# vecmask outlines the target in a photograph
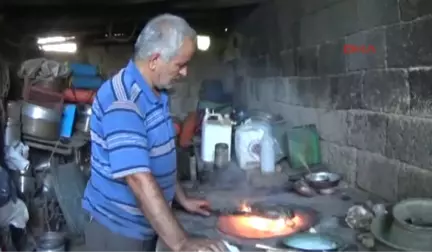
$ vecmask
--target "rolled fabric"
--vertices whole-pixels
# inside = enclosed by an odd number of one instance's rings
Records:
[[[78,89],[68,88],[63,92],[63,96],[65,101],[73,103],[77,103],[92,104],[94,99],[95,94],[96,96],[96,91],[92,90],[88,90]]]

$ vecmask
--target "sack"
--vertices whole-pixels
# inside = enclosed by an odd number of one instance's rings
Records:
[[[255,121],[249,120],[244,124],[240,126],[236,129],[235,138],[235,151],[237,160],[240,168],[243,169],[252,169],[260,166],[261,142],[263,137],[266,132],[268,133],[271,132],[271,126],[268,122],[262,121]],[[273,137],[275,160],[283,154],[280,145],[277,140]]]

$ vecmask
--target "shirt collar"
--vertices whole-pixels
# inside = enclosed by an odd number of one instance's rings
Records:
[[[142,89],[143,93],[151,103],[155,104],[163,102],[162,103],[164,104],[168,102],[168,96],[165,92],[161,92],[159,97],[155,94],[151,88],[141,74],[135,64],[131,59],[126,67],[126,71],[130,73],[141,89]]]

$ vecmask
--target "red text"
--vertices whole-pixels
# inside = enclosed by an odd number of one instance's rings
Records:
[[[345,55],[346,54],[362,53],[364,54],[371,53],[375,53],[376,51],[375,47],[372,45],[367,45],[369,46],[364,45],[360,45],[346,44],[343,49]]]

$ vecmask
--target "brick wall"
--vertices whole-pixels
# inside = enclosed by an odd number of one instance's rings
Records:
[[[313,123],[318,126],[322,140],[323,159],[333,171],[341,172],[352,184],[390,200],[416,196],[432,196],[432,83],[432,0],[274,0],[262,5],[237,26],[237,30],[244,38],[241,47],[242,59],[238,62],[246,82],[241,85],[241,97],[247,106],[280,113],[294,125]],[[373,45],[377,52],[370,54],[343,54],[343,44]]]

